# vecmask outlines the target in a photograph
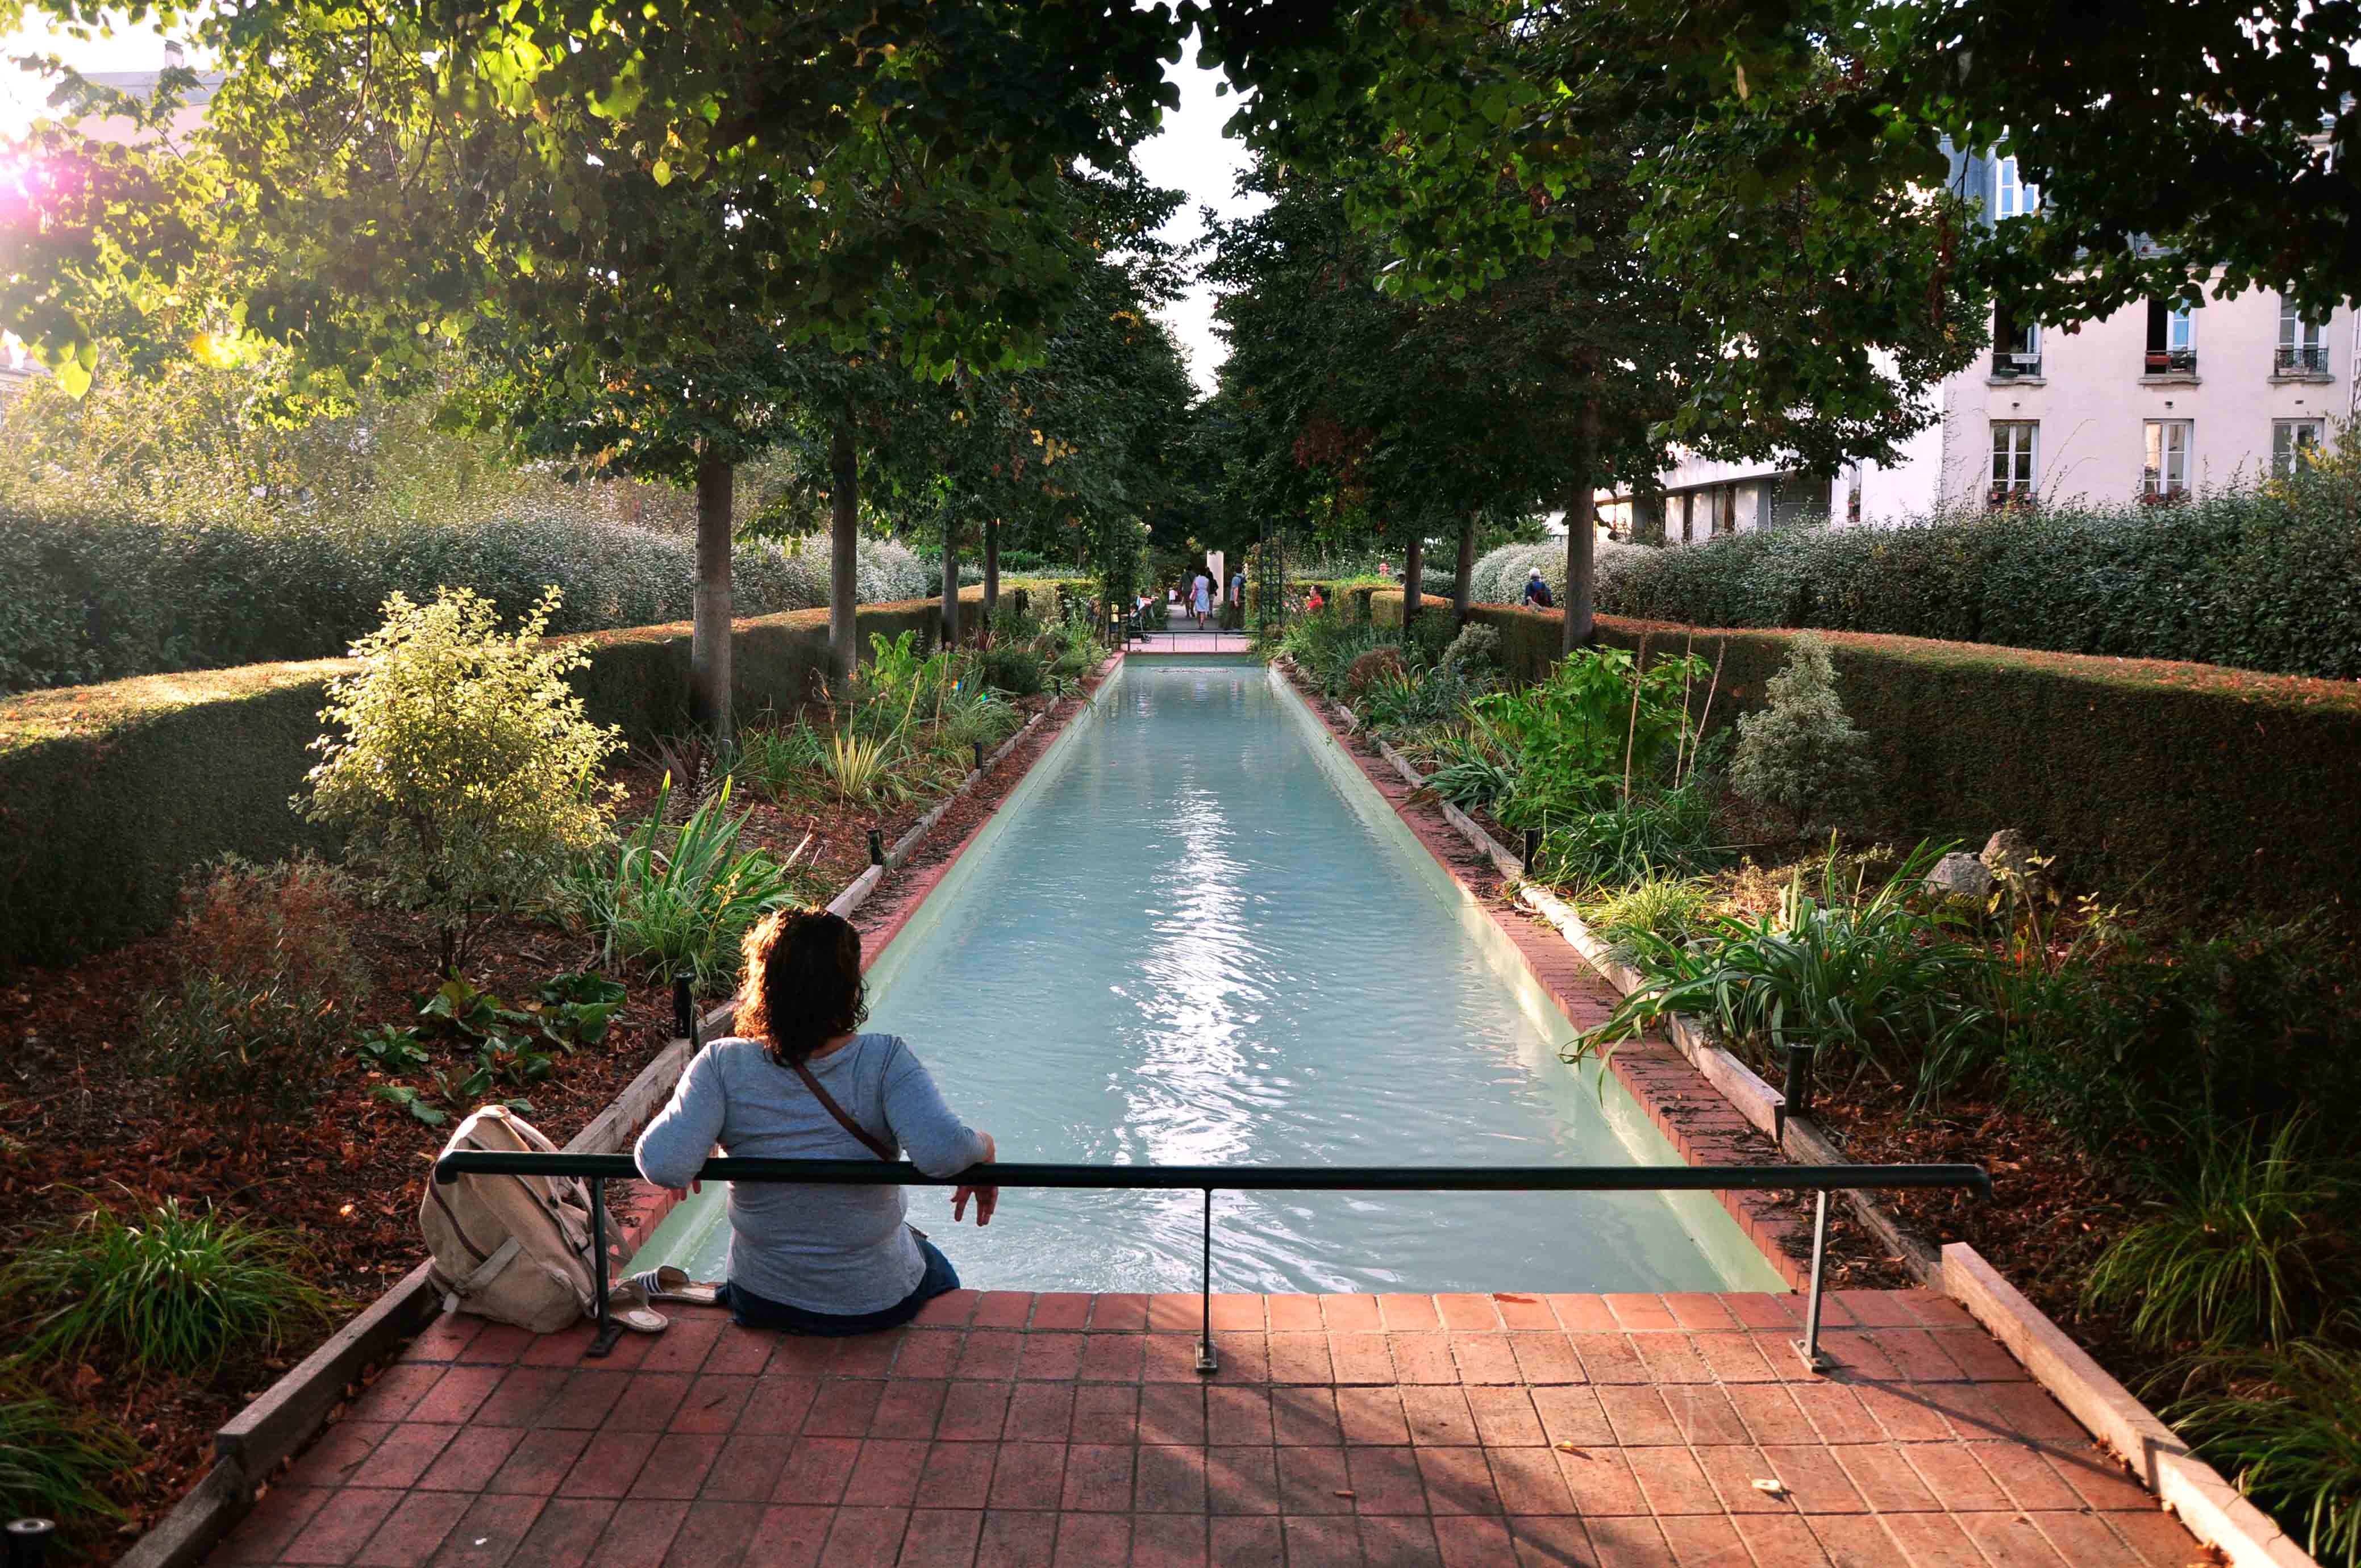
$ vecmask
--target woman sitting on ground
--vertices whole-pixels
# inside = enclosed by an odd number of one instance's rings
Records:
[[[637,1141],[635,1161],[648,1180],[676,1191],[687,1188],[716,1143],[730,1157],[894,1159],[897,1146],[928,1176],[950,1176],[995,1158],[993,1138],[970,1129],[948,1109],[928,1072],[899,1036],[858,1031],[867,1014],[859,932],[846,920],[822,910],[781,910],[767,916],[748,935],[734,1036],[714,1040],[691,1060],[670,1102]],[[741,1325],[813,1334],[856,1334],[906,1323],[931,1299],[960,1285],[950,1261],[907,1222],[902,1188],[750,1183],[732,1185],[728,1201],[732,1236],[721,1300]],[[961,1185],[953,1196],[955,1223],[973,1198],[979,1225],[988,1223],[996,1206],[996,1188]]]

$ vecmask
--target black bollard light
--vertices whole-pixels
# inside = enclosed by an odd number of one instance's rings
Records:
[[[1526,874],[1530,876],[1539,853],[1542,835],[1539,829],[1529,828],[1523,832],[1523,849],[1522,866]]]
[[[696,1019],[690,981],[684,976],[675,978],[673,990],[675,1037],[695,1041]]]
[[[883,867],[886,862],[881,830],[873,827],[867,830],[867,839],[871,865]]]
[[[41,1518],[25,1518],[10,1521],[5,1528],[8,1568],[42,1568],[48,1563],[56,1528],[53,1520]]]
[[[975,772],[980,774],[984,771],[984,755],[983,744],[980,740],[971,742]]]
[[[1783,1139],[1784,1124],[1790,1117],[1809,1117],[1812,1108],[1812,1070],[1816,1047],[1809,1044],[1788,1043],[1784,1047],[1785,1061],[1781,1106],[1774,1108],[1774,1138]]]

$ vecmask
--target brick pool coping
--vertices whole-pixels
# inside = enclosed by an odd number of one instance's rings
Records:
[[[1197,1297],[955,1292],[907,1330],[840,1342],[786,1338],[736,1329],[719,1312],[691,1310],[600,1365],[580,1363],[587,1329],[541,1338],[464,1317],[439,1320],[268,1496],[212,1560],[219,1564],[653,1565],[1257,1563],[1973,1565],[2180,1568],[2196,1552],[2190,1536],[1955,1304],[1927,1290],[1839,1292],[1829,1301],[1834,1376],[1812,1377],[1790,1350],[1796,1302],[1791,1295],[1216,1296],[1213,1317],[1224,1370],[1209,1380],[1192,1371]]]

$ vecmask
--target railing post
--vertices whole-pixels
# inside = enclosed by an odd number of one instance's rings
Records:
[[[593,1269],[597,1301],[597,1326],[592,1342],[584,1354],[588,1357],[602,1358],[610,1354],[622,1331],[612,1320],[606,1236],[606,1212],[603,1178],[592,1177],[588,1179],[592,1215]]]
[[[1202,1267],[1201,1277],[1201,1339],[1195,1365],[1196,1371],[1201,1375],[1210,1376],[1219,1371],[1218,1358],[1211,1334],[1210,1310],[1210,1288],[1213,1189],[1203,1189]]]
[[[1794,1343],[1807,1369],[1816,1373],[1825,1371],[1831,1362],[1819,1349],[1819,1338],[1829,1198],[1828,1190],[1821,1188],[1816,1194],[1811,1269],[1804,1338]]]

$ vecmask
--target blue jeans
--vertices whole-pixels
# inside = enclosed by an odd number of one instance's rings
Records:
[[[928,1239],[918,1235],[916,1240],[926,1266],[919,1283],[905,1299],[887,1308],[863,1314],[838,1314],[818,1312],[775,1302],[726,1281],[717,1294],[717,1302],[730,1309],[735,1322],[743,1327],[808,1335],[840,1337],[861,1334],[901,1326],[914,1319],[928,1300],[959,1288],[960,1281],[953,1265]]]

